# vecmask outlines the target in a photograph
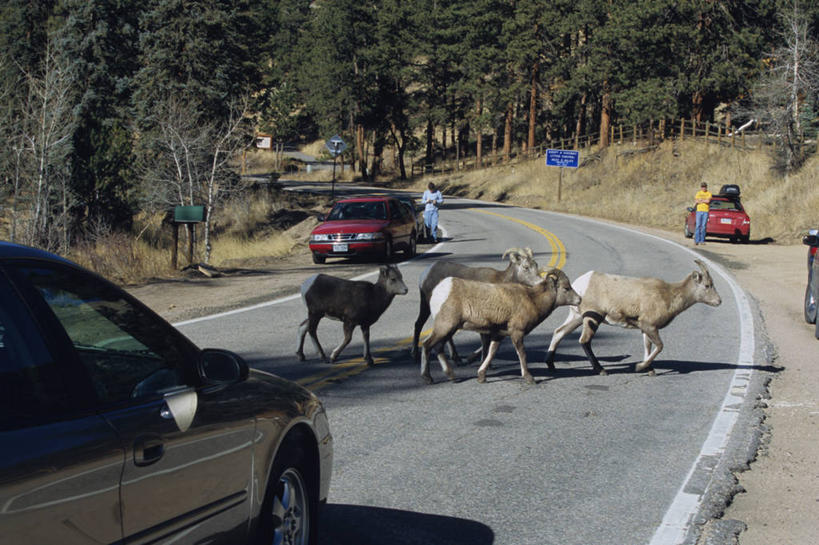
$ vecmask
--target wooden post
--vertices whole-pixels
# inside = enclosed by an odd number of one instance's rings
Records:
[[[619,125],[619,144],[622,145],[623,141],[623,129],[622,125]]]
[[[710,121],[706,121],[705,128],[705,140],[707,144],[708,140],[710,129]]]
[[[735,149],[735,130],[732,126],[731,128],[731,148],[734,149]]]
[[[636,123],[633,127],[632,143],[636,148],[637,136],[637,127]]]
[[[685,119],[681,117],[680,124],[680,141],[684,140],[685,128],[684,130],[685,124]]]
[[[172,262],[172,267],[174,270],[177,269],[178,257],[178,248],[179,228],[179,224],[175,222],[173,224],[173,239]]]

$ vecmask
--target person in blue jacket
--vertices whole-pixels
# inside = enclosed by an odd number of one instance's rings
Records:
[[[424,222],[428,232],[431,236],[434,243],[437,243],[438,208],[443,201],[442,193],[437,189],[434,183],[430,182],[427,190],[423,193],[422,202],[425,206],[424,215]]]

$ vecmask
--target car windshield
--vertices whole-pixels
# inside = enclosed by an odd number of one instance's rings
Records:
[[[336,203],[327,218],[329,220],[349,220],[374,219],[383,220],[387,219],[385,206],[383,201],[373,201],[371,202],[344,202]]]
[[[730,200],[712,200],[709,206],[711,210],[742,210],[741,206],[737,202]]]

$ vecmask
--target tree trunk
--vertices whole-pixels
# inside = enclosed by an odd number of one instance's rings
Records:
[[[531,153],[535,145],[535,133],[537,101],[537,78],[539,67],[538,63],[534,63],[532,71],[529,106],[529,115],[527,147],[530,153]]]
[[[482,167],[482,129],[481,124],[479,121],[476,125],[476,167]],[[482,101],[478,97],[476,106],[477,116],[480,117],[482,108]]]
[[[587,93],[584,92],[581,96],[580,100],[580,104],[578,109],[578,113],[575,130],[576,140],[579,140],[580,136],[584,134],[586,126],[587,97]]]
[[[504,126],[504,137],[503,150],[504,162],[509,162],[511,157],[512,127],[514,111],[514,104],[510,103],[507,108]]]
[[[424,168],[424,172],[426,172],[427,168],[434,163],[434,127],[431,119],[428,119],[427,123],[426,132],[426,156]]]
[[[357,123],[356,128],[356,149],[358,156],[359,168],[362,178],[367,179],[367,165],[366,167],[367,155],[365,149],[366,145],[365,138],[365,133],[363,125]]]
[[[608,88],[608,84],[604,82],[604,93],[602,97],[601,119],[600,126],[600,148],[606,148],[610,145],[609,138],[609,129],[611,125],[612,105],[610,92]]]

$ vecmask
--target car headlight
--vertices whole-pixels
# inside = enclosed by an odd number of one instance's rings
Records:
[[[328,242],[332,240],[332,236],[328,234],[311,234],[310,239],[311,242]]]
[[[372,232],[368,233],[358,233],[355,238],[358,240],[371,241],[384,239],[384,235],[380,232]]]

